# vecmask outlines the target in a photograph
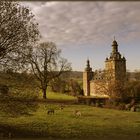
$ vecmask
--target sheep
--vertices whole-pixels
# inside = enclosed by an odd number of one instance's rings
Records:
[[[59,109],[62,110],[63,110],[65,106],[64,105],[60,105]]]
[[[82,114],[79,110],[75,110],[74,113],[75,116],[81,116]]]
[[[49,109],[47,112],[48,116],[50,114],[54,114],[55,110],[54,112],[54,109]]]

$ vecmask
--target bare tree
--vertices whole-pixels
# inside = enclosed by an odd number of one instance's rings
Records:
[[[55,78],[60,76],[62,74],[71,70],[71,66],[70,63],[68,63],[66,59],[65,59],[60,56],[61,50],[57,49],[55,44],[51,42],[46,42],[42,43],[34,49],[32,53],[30,54],[28,58],[28,62],[30,65],[33,73],[39,82],[40,83],[40,87],[43,93],[43,98],[45,99],[47,98],[46,95],[47,88],[51,80],[55,79]]]
[[[124,85],[122,81],[116,80],[108,80],[104,79],[102,80],[96,80],[94,85],[95,91],[98,93],[96,94],[103,95],[108,95],[110,98],[115,99],[121,99],[123,95],[124,91]]]
[[[20,5],[16,2],[6,1],[0,1],[0,64],[3,64],[5,68],[6,65],[4,64],[8,64],[12,66],[14,65],[10,62],[13,62],[10,60],[14,60],[14,64],[18,64],[17,59],[18,61],[20,60],[21,62],[22,57],[23,57],[21,52],[26,52],[29,48],[30,50],[32,45],[38,40],[39,36],[39,32],[37,26],[39,26],[35,22],[34,16],[29,9],[25,7]]]

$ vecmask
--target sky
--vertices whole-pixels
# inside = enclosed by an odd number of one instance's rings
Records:
[[[72,65],[72,69],[75,71],[84,71],[86,64],[87,57],[89,58],[91,66],[93,70],[100,69],[104,69],[105,65],[104,62],[105,58],[109,56],[112,49],[111,44],[114,39],[114,35],[119,47],[119,52],[126,58],[126,62],[127,70],[132,71],[136,70],[140,70],[140,17],[139,15],[140,11],[140,2],[136,2],[128,1],[127,2],[115,1],[88,1],[90,2],[82,1],[73,2],[71,1],[54,1],[46,2],[40,1],[36,2],[30,1],[31,2],[24,1],[19,4],[29,7],[34,15],[36,20],[39,24],[39,29],[42,36],[42,41],[51,41],[55,43],[57,47],[62,50],[62,56],[68,59],[68,60]]]

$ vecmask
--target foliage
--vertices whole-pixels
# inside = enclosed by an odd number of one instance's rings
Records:
[[[51,86],[51,90],[54,92],[59,92],[69,94],[75,96],[79,95],[83,95],[83,92],[82,87],[78,80],[76,79],[71,79],[71,76],[70,78],[71,72],[70,75],[69,74],[65,74],[57,78],[56,78],[53,80],[52,81],[50,84]]]
[[[16,99],[22,100],[25,101],[29,100],[32,101],[36,101],[38,98],[39,96],[38,92],[39,94],[39,90],[37,89],[23,88],[19,89],[15,89],[12,93],[8,93],[11,94],[9,95]]]
[[[110,100],[107,102],[105,106],[109,108],[115,108],[120,109],[118,108],[123,109],[124,109],[124,105],[130,103],[128,104],[133,104],[133,105],[139,102],[140,102],[140,82],[138,81],[126,81],[128,82],[124,83],[124,85],[118,83],[118,85],[116,84],[114,88],[113,86],[111,90],[116,94],[113,94],[113,96],[111,96]]]
[[[18,66],[18,69],[24,65],[19,65],[27,58],[23,54],[29,52],[27,51],[31,51],[32,47],[39,38],[39,34],[38,27],[37,23],[35,23],[34,15],[31,12],[27,7],[19,5],[17,2],[7,1],[0,1],[0,46],[0,64],[3,65],[3,69],[10,68],[15,71],[16,70],[16,66]]]
[[[105,107],[109,108],[120,109],[122,110],[124,108],[124,104],[126,103],[130,103],[131,101],[134,97],[135,96],[129,95],[131,94],[127,92],[130,92],[134,87],[135,86],[130,86],[130,82],[128,81],[122,81],[118,80],[112,81],[105,82],[107,81],[102,80],[102,82],[98,81],[96,81],[96,85],[95,88],[99,94],[104,94],[109,96],[109,100],[106,102]],[[134,94],[134,91],[133,91],[130,93]]]
[[[71,79],[69,83],[71,95],[77,96],[78,95],[83,95],[83,92],[81,87],[79,83],[75,80]]]
[[[140,81],[140,71],[136,70],[135,70],[134,74],[134,78],[138,81]]]
[[[9,72],[11,73],[7,72],[0,72],[0,85],[3,85],[3,83],[9,88],[9,92],[13,92],[12,93],[16,91],[19,92],[19,91],[23,92],[25,90],[33,91],[37,89],[36,85],[38,84],[35,78],[32,74],[24,73],[26,72],[22,73],[18,73],[12,72],[13,73]]]
[[[51,88],[51,90],[54,92],[59,92],[64,93],[68,91],[68,89],[66,89],[68,86],[68,84],[66,80],[59,77],[58,77],[54,79],[50,82]]]
[[[9,73],[1,72],[0,75],[0,84],[5,83],[5,84],[8,89],[8,94],[5,94],[5,90],[4,93],[0,95],[0,111],[5,113],[5,115],[9,115],[15,117],[31,113],[31,111],[34,111],[38,108],[37,103],[34,102],[38,99],[39,91],[36,87],[36,83],[33,76],[31,74],[21,73]]]
[[[125,88],[125,96],[135,98],[140,98],[140,81],[130,81],[126,83]]]
[[[8,86],[4,85],[1,85],[0,83],[0,95],[8,94],[9,90]]]
[[[29,98],[29,95],[25,97],[25,92],[23,95],[23,98],[21,94],[19,95],[21,96],[17,95],[19,96],[13,95],[15,96],[10,95],[4,96],[0,96],[0,112],[3,112],[6,116],[17,117],[21,116],[22,115],[27,115],[31,114],[31,112],[37,111],[35,110],[39,107],[38,106],[37,102],[33,101],[36,99],[34,98]],[[33,93],[32,95],[34,95]]]

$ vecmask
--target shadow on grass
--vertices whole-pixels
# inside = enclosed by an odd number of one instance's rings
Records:
[[[78,138],[74,137],[70,138],[64,138],[56,136],[50,136],[49,134],[42,132],[38,132],[19,128],[15,126],[11,126],[2,124],[0,124],[0,140],[12,139],[13,140],[113,140],[111,139],[116,140],[126,140],[124,139],[131,140],[139,140],[140,138],[140,136],[119,137],[115,136],[117,137],[109,137],[111,136],[107,137],[105,136],[99,137],[90,137],[90,136],[85,138],[83,137]],[[9,133],[11,134],[9,138]]]

